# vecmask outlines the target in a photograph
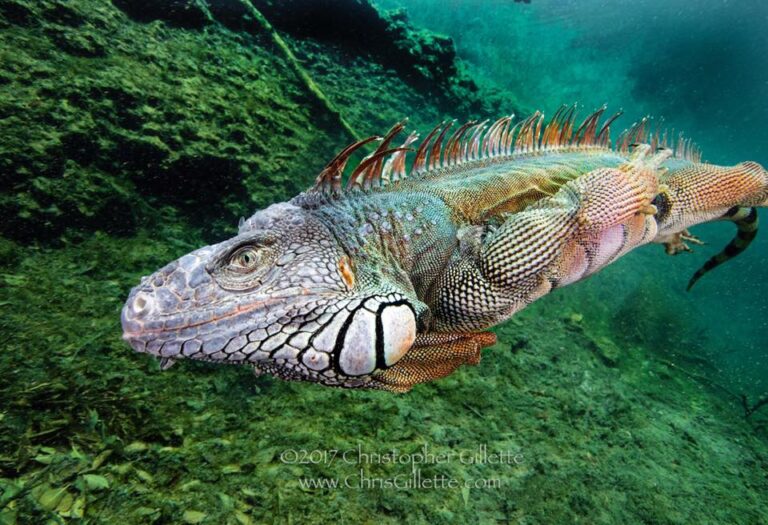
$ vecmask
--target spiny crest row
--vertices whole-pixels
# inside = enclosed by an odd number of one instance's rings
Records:
[[[440,123],[421,141],[415,150],[410,146],[420,138],[416,132],[411,132],[399,147],[390,147],[394,138],[404,130],[407,119],[393,126],[384,137],[374,136],[352,143],[336,155],[319,174],[311,190],[337,196],[345,190],[357,189],[368,190],[374,187],[383,187],[411,176],[423,174],[437,169],[463,165],[467,163],[510,156],[579,148],[611,148],[610,127],[623,111],[613,114],[600,126],[599,121],[606,109],[605,105],[588,116],[575,128],[576,106],[560,106],[550,121],[544,126],[544,115],[539,111],[512,126],[514,115],[502,117],[489,125],[489,120],[465,122],[449,136],[448,131],[455,125],[456,120]],[[651,132],[648,117],[643,119],[621,134],[615,146],[617,151],[627,153],[631,145],[638,143],[650,143],[654,151],[658,147],[669,147],[668,141],[674,143],[674,133],[661,132],[658,126]],[[351,155],[360,148],[378,140],[379,146],[356,166],[343,187],[342,175]],[[680,134],[675,145],[675,156],[696,162],[700,161],[700,152],[694,144]],[[406,153],[416,151],[409,171],[406,167]]]
[[[698,163],[702,157],[700,148],[691,139],[684,137],[682,131],[675,136],[674,129],[670,132],[662,128],[663,118],[656,124],[655,129],[651,132],[651,118],[646,117],[635,123],[628,129],[622,132],[615,146],[616,151],[627,153],[632,144],[649,144],[654,152],[658,147],[674,149],[673,157]]]

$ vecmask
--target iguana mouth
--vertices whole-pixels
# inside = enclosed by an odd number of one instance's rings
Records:
[[[291,296],[253,298],[247,302],[226,305],[197,312],[190,319],[177,314],[146,323],[131,317],[131,304],[125,307],[122,314],[123,337],[135,351],[165,358],[189,358],[211,360],[219,360],[205,352],[200,352],[202,348],[223,347],[239,337],[247,339],[253,327],[260,326],[284,326],[293,323],[298,312],[308,305],[323,305],[330,306],[329,302],[309,295],[295,294]],[[225,329],[233,335],[225,341],[218,341],[217,330]]]
[[[192,317],[175,314],[160,314],[157,318],[144,322],[143,318],[151,314],[156,301],[151,290],[138,289],[133,291],[122,311],[121,319],[123,331],[123,339],[127,341],[141,337],[169,333],[177,334],[192,329],[214,323],[219,323],[242,315],[264,310],[265,315],[275,304],[284,306],[283,310],[287,310],[299,303],[323,299],[323,294],[310,293],[306,288],[299,287],[285,290],[271,295],[259,297],[249,296],[242,302],[217,306],[199,310]],[[328,297],[336,298],[337,296],[328,294]]]
[[[365,377],[377,367],[385,368],[395,364],[413,344],[416,336],[416,320],[414,311],[405,298],[396,294],[331,300],[328,296],[305,294],[286,297],[269,297],[252,306],[230,308],[225,315],[210,319],[205,323],[189,324],[169,329],[126,331],[123,336],[136,351],[153,355],[161,359],[162,367],[167,368],[180,358],[251,365],[268,368],[290,357],[301,361],[309,373],[343,373],[349,376]],[[126,308],[129,315],[136,309],[141,313],[151,306],[151,300],[138,295]],[[252,313],[264,311],[258,319]],[[219,332],[225,327],[225,337]],[[129,318],[124,325],[131,326]]]
[[[227,319],[242,314],[265,308],[275,304],[283,304],[287,301],[285,297],[268,296],[264,297],[249,297],[248,302],[220,306],[213,308],[201,309],[192,317],[175,314],[166,314],[160,313],[157,319],[142,322],[142,318],[152,314],[155,301],[151,291],[138,291],[135,297],[130,298],[123,309],[121,319],[124,333],[122,338],[127,339],[133,336],[162,333],[168,331],[180,331]],[[184,319],[194,319],[189,322],[184,323]]]

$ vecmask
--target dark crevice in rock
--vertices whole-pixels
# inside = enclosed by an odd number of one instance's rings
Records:
[[[77,10],[62,4],[58,3],[48,7],[42,13],[43,18],[52,23],[62,25],[73,27],[80,27],[84,22],[83,16]]]
[[[21,26],[32,26],[35,22],[35,12],[22,2],[14,0],[2,0],[0,3],[0,17],[9,23]]]
[[[208,0],[207,5],[209,10],[214,19],[225,26],[235,31],[260,32],[260,28],[254,19],[252,11],[247,4],[247,0]]]
[[[241,182],[243,176],[238,162],[228,157],[209,155],[183,157],[168,163],[150,177],[142,177],[140,191],[150,194],[163,195],[171,204],[188,203],[201,215],[199,207],[200,196],[204,195],[213,202],[219,202],[226,198],[243,198],[244,191]],[[207,216],[209,211],[205,209],[203,214]]]
[[[353,0],[342,2],[331,0],[252,0],[253,5],[260,9],[277,29],[299,39],[310,39],[342,46],[353,51],[371,56],[386,67],[393,68],[420,89],[432,89],[441,85],[445,91],[436,95],[451,98],[452,84],[459,83],[473,91],[478,91],[475,83],[460,71],[455,46],[451,38],[424,30],[418,31],[410,23],[404,10],[398,10],[383,14],[367,0]]]
[[[193,29],[201,29],[210,23],[205,11],[196,0],[112,0],[113,4],[135,20],[141,22],[149,22],[157,20],[161,20],[172,26]]]

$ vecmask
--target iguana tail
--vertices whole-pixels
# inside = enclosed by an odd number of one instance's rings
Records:
[[[758,217],[756,208],[735,206],[728,211],[722,218],[722,220],[729,220],[735,223],[738,229],[737,234],[723,250],[711,258],[693,275],[688,284],[687,291],[690,291],[696,282],[704,275],[716,267],[737,256],[747,248],[756,236],[758,228]]]

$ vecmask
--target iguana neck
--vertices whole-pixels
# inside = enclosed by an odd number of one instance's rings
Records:
[[[397,285],[422,300],[436,277],[448,263],[458,246],[457,232],[461,225],[454,222],[452,211],[442,199],[425,192],[408,191],[363,193],[329,201],[313,209],[312,213],[327,225],[337,238],[356,266],[366,278],[371,280],[370,285],[375,286],[380,279]]]

